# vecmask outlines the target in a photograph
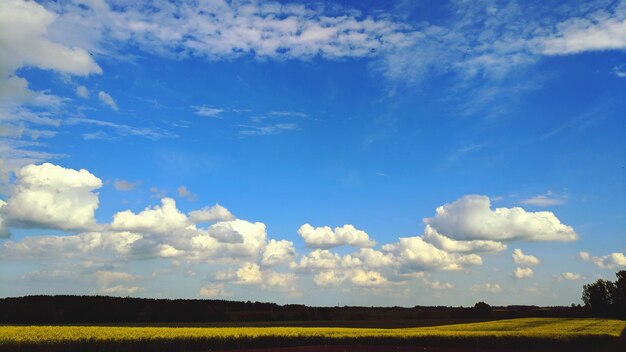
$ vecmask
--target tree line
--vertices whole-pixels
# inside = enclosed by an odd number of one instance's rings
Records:
[[[544,307],[519,305],[493,306],[481,301],[470,307],[423,306],[407,307],[357,307],[353,306],[317,307],[296,304],[280,305],[274,303],[229,301],[223,300],[156,299],[121,297],[93,296],[35,296],[0,298],[0,323],[37,324],[70,323],[136,323],[215,322],[330,321],[405,321],[431,319],[499,319],[523,317],[577,317],[600,316],[626,318],[626,271],[619,271],[615,282],[600,279],[593,283],[584,285],[582,298],[584,306],[572,304],[568,307]]]

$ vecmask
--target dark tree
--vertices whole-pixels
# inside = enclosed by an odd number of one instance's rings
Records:
[[[490,305],[482,301],[475,303],[473,309],[477,317],[488,317],[490,314],[492,309]]]
[[[595,283],[584,285],[582,299],[586,306],[596,313],[605,314],[609,312],[612,305],[613,305],[612,292],[614,289],[614,283],[610,281],[602,279],[598,279]]]
[[[616,273],[617,281],[614,282],[602,279],[598,279],[595,283],[584,285],[582,299],[586,307],[595,314],[617,316],[626,317],[626,271],[621,271]]]
[[[623,270],[616,273],[617,280],[614,284],[612,295],[613,302],[615,306],[615,310],[619,313],[621,317],[626,317],[626,271]]]

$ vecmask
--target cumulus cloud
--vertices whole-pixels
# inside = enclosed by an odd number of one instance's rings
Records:
[[[189,221],[193,223],[201,223],[208,222],[225,221],[234,220],[235,216],[226,208],[218,204],[210,207],[205,207],[199,210],[189,212]]]
[[[6,205],[2,209],[5,219],[13,225],[21,227],[29,227],[52,228],[68,230],[88,229],[96,226],[94,215],[99,203],[98,196],[94,191],[102,187],[102,181],[85,169],[77,170],[66,168],[48,163],[38,165],[29,165],[24,167],[17,172],[15,182],[11,188],[9,198]]]
[[[396,258],[390,253],[384,253],[380,251],[369,248],[361,248],[354,256],[362,261],[364,265],[370,268],[393,267],[397,265]]]
[[[147,208],[136,215],[130,210],[128,210],[116,213],[111,224],[111,228],[115,230],[122,231],[147,232],[150,233],[159,233],[163,234],[177,230],[183,229],[190,226],[186,215],[182,213],[177,209],[175,200],[171,198],[163,198],[161,201],[161,206],[155,206],[151,208]]]
[[[336,247],[344,245],[348,245],[358,247],[372,247],[377,243],[370,239],[368,234],[361,230],[356,229],[353,225],[347,224],[341,227],[335,227],[334,230],[327,226],[319,227],[315,228],[308,224],[304,224],[298,229],[298,233],[309,247],[316,248],[327,248]]]
[[[506,250],[507,246],[500,242],[488,240],[472,240],[470,241],[454,240],[445,236],[440,234],[429,225],[426,225],[424,234],[423,236],[424,240],[434,245],[438,248],[448,252],[463,253],[495,252],[500,252]]]
[[[296,252],[293,246],[293,242],[285,240],[278,240],[271,239],[264,248],[262,256],[261,263],[266,266],[272,266],[276,265],[290,262],[293,258],[295,256]]]
[[[533,276],[534,274],[533,270],[530,268],[525,268],[519,267],[515,269],[513,273],[513,277],[517,279],[529,278]]]
[[[361,287],[376,287],[385,285],[388,282],[386,278],[382,276],[379,272],[373,271],[356,270],[353,274],[350,280],[354,286]]]
[[[315,284],[322,287],[329,287],[336,286],[342,283],[346,278],[345,272],[339,272],[332,270],[327,271],[323,271],[318,273],[314,275],[313,279]]]
[[[398,243],[385,244],[382,247],[383,252],[387,252],[393,254],[396,260],[403,268],[403,272],[420,271],[430,269],[455,270],[462,269],[468,266],[481,265],[482,261],[481,257],[475,254],[471,254],[463,255],[444,251],[425,241],[420,237],[409,237],[407,238],[400,238]]]
[[[117,104],[113,98],[107,93],[101,90],[98,94],[98,99],[103,103],[108,106],[112,109],[116,111],[119,109]]]
[[[236,280],[232,283],[243,285],[259,285],[264,288],[281,287],[287,287],[293,289],[294,282],[296,278],[295,274],[291,273],[281,273],[269,270],[262,270],[258,264],[255,263],[245,262],[235,273]]]
[[[516,240],[539,241],[571,241],[576,240],[578,236],[572,227],[561,223],[557,217],[551,212],[544,211],[540,212],[528,212],[519,207],[507,208],[496,208],[492,211],[489,197],[476,195],[466,195],[452,203],[446,204],[437,208],[435,217],[424,219],[424,222],[440,233],[448,237],[459,240],[495,240],[499,241]]]
[[[337,254],[325,249],[316,249],[306,255],[301,257],[299,262],[290,264],[291,268],[297,270],[305,272],[318,272],[331,270],[355,268],[362,264],[361,260],[351,255],[346,255],[342,257]]]
[[[608,255],[602,256],[592,256],[587,252],[580,252],[579,254],[580,258],[586,261],[590,261],[598,267],[604,269],[626,268],[626,257],[623,253],[617,252],[612,253]]]
[[[527,266],[531,266],[536,265],[540,263],[540,261],[537,257],[530,255],[525,255],[522,251],[521,249],[515,249],[512,255],[512,257],[515,263],[521,265]]]
[[[234,283],[241,284],[259,284],[263,282],[263,279],[259,265],[255,263],[248,263],[243,264],[236,272],[237,281]]]

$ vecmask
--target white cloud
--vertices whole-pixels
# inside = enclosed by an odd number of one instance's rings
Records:
[[[496,283],[484,283],[486,284],[479,285],[475,285],[470,288],[471,291],[476,292],[486,292],[495,294],[499,293],[503,290],[502,289],[500,285]]]
[[[340,271],[329,270],[327,271],[323,271],[315,274],[313,279],[315,284],[322,287],[329,287],[336,286],[342,283],[346,278],[345,273]]]
[[[195,114],[202,116],[210,117],[221,118],[220,113],[221,113],[225,110],[222,109],[204,106],[192,106],[195,110]]]
[[[583,279],[582,275],[581,275],[577,273],[569,272],[565,272],[558,276],[560,278],[558,279],[566,280],[575,281]]]
[[[402,45],[407,41],[405,33],[411,31],[407,25],[397,23],[383,16],[379,18],[357,16],[346,10],[326,10],[326,6],[311,6],[295,3],[282,4],[277,2],[214,2],[182,3],[177,6],[156,2],[148,9],[140,4],[128,3],[122,8],[112,8],[104,2],[76,5],[67,3],[63,8],[64,12],[62,16],[65,31],[71,29],[80,33],[67,41],[81,36],[80,32],[94,33],[93,37],[104,37],[102,41],[125,43],[129,40],[146,51],[163,55],[183,57],[191,56],[208,58],[212,60],[253,55],[261,58],[306,59],[318,56],[333,59],[370,56],[375,55],[380,51]]]
[[[550,55],[564,55],[592,51],[621,50],[626,49],[626,13],[618,11],[614,13],[603,11],[593,14],[587,17],[582,17],[572,18],[557,24],[555,33],[547,37],[538,39],[540,48],[543,54]]]
[[[108,106],[112,109],[116,111],[119,109],[117,104],[113,98],[107,93],[101,90],[98,94],[98,99],[103,103]]]
[[[264,271],[263,274],[263,285],[266,287],[282,287],[287,288],[291,290],[295,290],[295,285],[296,275],[292,273],[282,273],[271,271]]]
[[[600,268],[605,269],[626,268],[626,257],[623,253],[617,252],[612,253],[608,255],[602,256],[592,256],[587,252],[580,252],[580,258],[586,261],[590,261],[594,264]]]
[[[76,235],[56,236],[29,236],[25,237],[18,242],[7,241],[3,247],[7,251],[8,255],[13,256],[35,258],[88,258],[92,259],[97,256],[101,256],[107,258],[115,258],[128,255],[132,252],[133,246],[140,242],[143,236],[135,233],[127,232],[89,232]]]
[[[622,78],[626,78],[626,64],[621,64],[623,65],[618,65],[613,68],[613,72],[617,77]]]
[[[189,212],[189,221],[193,223],[213,222],[218,221],[225,221],[234,220],[235,216],[226,208],[218,204],[210,207],[205,207],[199,210]]]
[[[246,262],[235,272],[236,276],[235,284],[248,285],[259,285],[265,288],[278,287],[286,287],[292,289],[294,288],[294,282],[296,278],[295,274],[291,273],[282,273],[266,270],[261,270],[259,265],[255,263]]]
[[[440,234],[429,225],[426,225],[423,239],[441,249],[448,252],[463,253],[495,252],[500,252],[506,250],[507,246],[500,242],[488,240],[478,240],[464,241],[454,240]]]
[[[199,296],[209,298],[232,297],[233,293],[226,290],[223,284],[211,284],[200,288],[199,292]]]
[[[382,246],[383,252],[387,252],[394,255],[397,262],[401,264],[404,272],[419,271],[430,269],[453,270],[457,270],[474,265],[481,265],[482,261],[481,257],[475,254],[471,254],[463,255],[444,251],[425,241],[420,237],[410,237],[406,238],[400,238],[398,243],[386,244]]]
[[[163,198],[161,201],[161,206],[155,206],[152,208],[147,208],[137,214],[129,210],[116,213],[111,224],[111,228],[118,231],[130,231],[144,233],[157,233],[166,234],[178,230],[184,229],[190,225],[185,214],[182,213],[177,209],[175,200],[170,198]]]
[[[309,247],[316,248],[327,248],[336,247],[344,245],[348,245],[358,247],[372,247],[377,243],[370,239],[368,234],[366,232],[356,229],[353,225],[347,224],[341,227],[335,227],[334,230],[327,226],[319,227],[315,228],[308,224],[304,224],[298,229],[298,233]]]
[[[297,130],[299,126],[295,123],[277,123],[271,124],[258,126],[244,125],[240,125],[241,129],[238,134],[245,135],[272,135],[279,134],[284,132],[293,130]]]
[[[512,257],[515,263],[521,265],[527,266],[531,266],[536,265],[540,263],[540,261],[537,257],[530,255],[525,255],[522,251],[521,249],[515,249],[512,255]]]
[[[133,294],[137,292],[142,290],[142,288],[141,287],[135,286],[129,287],[121,285],[116,285],[114,286],[100,289],[99,291],[104,294],[109,295],[126,295]]]
[[[388,280],[379,273],[380,272],[372,271],[356,270],[351,277],[351,281],[354,286],[361,287],[375,287],[382,286],[387,284]]]
[[[75,92],[78,97],[86,99],[89,98],[90,94],[88,89],[84,86],[81,85],[76,88]]]
[[[3,215],[3,208],[8,204],[4,201],[0,199],[0,238],[5,238],[10,236],[10,232],[7,225],[6,224]]]
[[[153,140],[157,140],[167,138],[177,138],[179,135],[163,130],[157,128],[137,127],[100,120],[74,117],[75,118],[70,118],[64,121],[64,124],[70,125],[83,124],[110,128],[114,130],[117,135],[124,136],[134,136],[141,137]],[[113,139],[102,131],[97,131],[96,133],[88,134],[93,139]]]
[[[523,268],[519,267],[515,269],[513,273],[513,277],[517,279],[529,278],[533,276],[534,274],[533,270],[530,268]]]
[[[261,284],[263,281],[263,279],[259,265],[252,263],[244,263],[236,272],[237,281],[234,283],[241,284]]]
[[[84,169],[76,170],[62,167],[48,163],[38,165],[29,165],[22,168],[17,172],[15,182],[11,188],[7,205],[2,209],[6,220],[16,226],[50,228],[72,230],[93,228],[96,224],[94,214],[99,202],[98,195],[94,191],[102,187],[102,181]]]
[[[93,59],[88,52],[78,47],[69,47],[53,42],[46,37],[47,28],[54,22],[58,16],[33,1],[5,0],[0,3],[0,47],[4,48],[0,52],[0,60],[3,64],[0,68],[4,72],[0,72],[1,78],[5,79],[13,72],[21,67],[31,66],[66,73],[85,76],[94,73],[102,73],[101,69]]]
[[[571,241],[576,240],[578,236],[572,227],[562,224],[552,212],[528,212],[519,207],[490,209],[490,197],[475,195],[466,195],[452,203],[446,204],[437,208],[435,217],[424,219],[424,222],[432,227],[438,232],[448,237],[459,240],[495,240],[499,241],[514,240],[541,241]]]
[[[101,287],[108,287],[113,284],[125,282],[130,282],[138,280],[141,277],[128,273],[124,272],[108,271],[103,271],[99,270],[92,274]]]
[[[272,266],[276,265],[290,262],[296,254],[295,250],[293,246],[293,242],[285,240],[278,241],[273,239],[271,239],[265,247],[262,256],[261,263],[266,266]]]
[[[293,263],[289,266],[293,269],[306,272],[318,272],[331,270],[355,268],[362,265],[361,260],[350,255],[346,255],[342,257],[325,249],[316,249],[301,258],[299,263]]]
[[[364,264],[366,266],[370,268],[393,267],[397,265],[396,258],[390,253],[385,253],[369,248],[361,248],[358,252],[354,254],[355,257],[360,259]]]
[[[184,198],[188,200],[189,201],[195,201],[197,200],[197,196],[189,190],[186,186],[182,185],[177,188],[178,197],[179,196],[180,198]]]
[[[521,204],[530,205],[541,207],[546,207],[565,204],[565,197],[555,197],[552,192],[548,192],[547,194],[543,195],[538,195],[521,201]]]
[[[428,279],[423,279],[423,283],[428,287],[435,290],[442,290],[451,289],[455,286],[447,282],[443,283],[442,283],[438,280],[432,281],[426,280]]]
[[[114,184],[114,188],[119,191],[130,191],[136,188],[138,183],[134,183],[126,180],[120,180],[116,179],[113,184]]]

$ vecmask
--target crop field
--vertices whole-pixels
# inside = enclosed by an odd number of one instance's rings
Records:
[[[172,351],[270,347],[333,344],[367,344],[403,346],[414,345],[426,346],[517,347],[556,347],[579,348],[605,346],[605,350],[621,346],[621,335],[626,326],[626,321],[606,319],[549,318],[524,318],[518,319],[410,328],[383,329],[375,328],[290,327],[174,327],[76,326],[0,326],[0,351],[37,350],[47,351],[62,350],[93,350],[109,351],[122,350],[126,351],[155,350]]]

